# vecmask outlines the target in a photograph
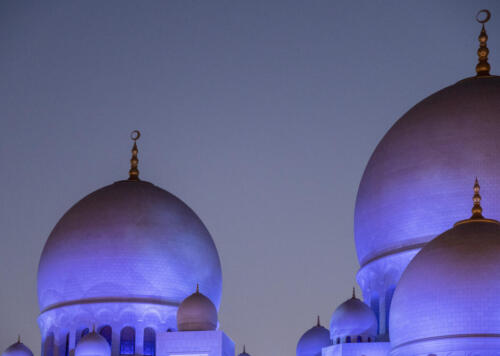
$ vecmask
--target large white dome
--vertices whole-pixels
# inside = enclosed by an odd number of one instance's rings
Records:
[[[459,224],[439,236],[426,245],[413,259],[403,274],[393,297],[390,315],[392,355],[407,355],[469,351],[475,354],[487,350],[492,354],[499,351],[500,343],[500,287],[500,224],[486,220],[471,220]]]
[[[358,191],[355,213],[355,239],[359,262],[363,266],[376,259],[387,255],[421,247],[469,212],[468,202],[463,199],[463,192],[468,192],[471,180],[477,175],[487,189],[488,200],[484,205],[492,218],[500,218],[500,205],[495,203],[500,197],[500,142],[498,138],[500,131],[500,76],[465,79],[430,96],[416,105],[394,124],[375,149],[364,172]]]
[[[220,261],[214,242],[202,222],[190,208],[174,195],[147,182],[130,180],[117,182],[91,193],[76,204],[61,218],[48,238],[41,256],[38,273],[38,294],[41,313],[63,307],[101,303],[137,303],[177,307],[185,297],[191,294],[194,285],[201,284],[207,297],[218,307],[221,299],[222,281]]]

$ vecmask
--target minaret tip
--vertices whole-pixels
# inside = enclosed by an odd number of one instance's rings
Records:
[[[478,63],[476,66],[476,77],[486,77],[490,76],[490,71],[491,67],[488,61],[489,50],[487,46],[487,42],[488,38],[485,28],[485,24],[489,21],[491,17],[491,13],[487,9],[483,9],[478,12],[476,16],[476,21],[483,25],[478,39],[479,41],[479,49],[477,50],[478,58]]]
[[[131,167],[129,171],[129,176],[128,180],[131,181],[136,181],[140,180],[139,178],[138,161],[139,163],[138,155],[138,150],[136,142],[140,137],[141,135],[140,131],[136,130],[132,131],[130,136],[131,138],[134,142],[133,147],[131,151],[132,153],[132,157],[130,161],[131,163]]]
[[[480,187],[477,177],[476,176],[473,191],[474,189],[472,214],[471,219],[484,219],[482,212],[481,202]]]

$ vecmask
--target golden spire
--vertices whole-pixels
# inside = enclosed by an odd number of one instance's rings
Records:
[[[480,188],[477,177],[476,177],[473,190],[474,189],[472,214],[471,219],[484,219],[483,215],[482,214],[481,199],[481,195],[479,194]]]
[[[353,287],[352,292],[352,299],[355,299],[356,297],[355,291],[355,287]]]
[[[320,317],[318,314],[317,319],[317,325],[315,326],[320,327],[321,326],[320,321]]]
[[[484,24],[488,22],[491,17],[491,14],[488,10],[484,9],[478,12],[476,16],[476,21],[483,25],[478,39],[480,44],[477,52],[479,61],[476,67],[477,77],[481,77],[490,76],[490,65],[488,62],[488,58],[489,50],[487,46],[487,42],[488,38],[485,28]]]
[[[130,136],[131,138],[134,142],[133,147],[131,151],[132,153],[132,157],[130,161],[131,163],[131,167],[129,171],[129,176],[128,180],[132,181],[136,181],[140,180],[139,177],[138,163],[139,161],[137,154],[138,154],[138,149],[136,143],[136,141],[140,138],[141,134],[139,130],[135,130],[133,131],[132,131]]]

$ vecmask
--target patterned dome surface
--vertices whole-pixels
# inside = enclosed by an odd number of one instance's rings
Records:
[[[452,226],[455,222],[468,214],[470,207],[463,193],[469,191],[470,183],[477,175],[486,188],[484,192],[489,198],[483,205],[491,218],[500,219],[500,204],[495,204],[500,198],[500,139],[500,77],[485,78],[469,78],[437,92],[417,104],[395,123],[377,146],[368,163],[360,184],[356,203],[354,228],[358,258],[362,266],[378,257],[413,248],[418,248]]]
[[[462,223],[445,232],[427,244],[412,260],[403,274],[395,291],[390,311],[391,345],[395,349],[411,346],[424,351],[432,350],[441,351],[463,350],[477,342],[476,338],[482,338],[481,344],[496,343],[497,351],[500,344],[500,283],[500,224],[493,222],[482,222]],[[431,349],[422,347],[433,342]],[[438,350],[440,345],[449,349]]]
[[[41,312],[61,306],[105,302],[138,302],[178,306],[185,297],[192,293],[193,286],[197,283],[203,285],[205,293],[218,308],[221,299],[222,281],[220,261],[215,245],[208,231],[196,214],[184,203],[172,194],[145,181],[120,181],[93,192],[77,203],[60,219],[47,240],[40,259],[38,274],[38,298]]]

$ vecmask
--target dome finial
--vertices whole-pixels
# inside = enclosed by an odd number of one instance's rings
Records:
[[[196,286],[196,293],[199,293],[199,283],[197,283]]]
[[[19,333],[18,336],[17,343],[21,343],[21,337]]]
[[[136,141],[140,138],[141,134],[139,130],[135,130],[131,132],[130,136],[131,138],[134,142],[132,150],[132,157],[130,161],[131,163],[131,167],[129,171],[129,176],[128,180],[135,181],[141,180],[139,178],[138,162],[139,162],[137,154],[138,154],[138,149],[136,143]]]
[[[478,12],[476,16],[476,21],[483,25],[478,39],[480,44],[477,52],[479,61],[476,68],[477,77],[481,77],[490,76],[490,65],[488,62],[488,58],[489,50],[487,46],[487,42],[488,38],[485,28],[484,24],[488,22],[491,18],[491,14],[488,10],[484,9]]]
[[[353,285],[352,294],[352,299],[356,299],[355,288]]]
[[[244,343],[243,348],[243,353],[246,353],[246,347]]]
[[[321,316],[317,315],[317,325],[315,326],[320,327],[321,326],[320,321],[320,317]]]
[[[476,177],[473,190],[474,189],[472,214],[471,219],[484,219],[483,215],[482,214],[481,199],[481,195],[479,194],[480,188],[477,177]]]

